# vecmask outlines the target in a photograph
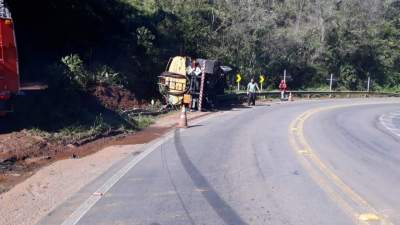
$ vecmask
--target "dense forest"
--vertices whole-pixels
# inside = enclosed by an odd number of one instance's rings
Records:
[[[335,90],[365,90],[367,78],[372,78],[372,90],[400,91],[400,1],[396,0],[201,0],[42,0],[29,1],[8,0],[15,22],[20,61],[21,76],[24,81],[43,81],[49,85],[45,98],[28,107],[31,114],[34,108],[41,114],[46,113],[46,119],[54,117],[56,122],[69,113],[73,119],[80,115],[83,107],[82,93],[99,82],[121,85],[130,90],[140,99],[150,99],[158,96],[157,77],[164,69],[170,57],[178,55],[218,59],[235,68],[234,72],[242,73],[246,81],[261,74],[266,74],[268,89],[276,89],[284,71],[290,76],[288,85],[292,89],[326,89],[328,85],[327,79],[331,73],[336,79]],[[230,85],[234,85],[231,78]]]
[[[237,0],[216,0],[212,1],[190,0],[64,0],[52,1],[48,0],[28,1],[9,0],[15,19],[21,58],[22,76],[28,79],[47,79],[54,71],[49,70],[50,66],[60,62],[62,57],[74,54],[92,71],[105,70],[116,74],[126,81],[126,85],[139,95],[145,97],[153,96],[156,91],[156,76],[164,69],[169,57],[176,55],[188,55],[198,57],[217,58],[233,66],[242,74],[248,77],[266,74],[270,83],[276,84],[285,68],[291,76],[290,86],[294,89],[311,88],[326,86],[328,76],[332,73],[338,78],[338,88],[343,89],[357,90],[365,88],[365,82],[368,76],[373,80],[375,89],[384,88],[398,89],[400,84],[400,1],[380,0]]]

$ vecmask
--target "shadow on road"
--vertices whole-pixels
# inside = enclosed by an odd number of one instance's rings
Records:
[[[234,104],[224,104],[220,106],[217,109],[216,107],[216,111],[231,111],[235,109],[248,109],[252,108],[251,106],[247,106],[243,104],[236,103]]]
[[[222,199],[205,178],[192,162],[189,157],[182,143],[179,130],[176,130],[175,133],[174,141],[177,152],[181,162],[185,170],[188,174],[196,187],[196,188],[207,191],[201,193],[208,203],[219,216],[226,224],[237,225],[246,225],[242,218]]]

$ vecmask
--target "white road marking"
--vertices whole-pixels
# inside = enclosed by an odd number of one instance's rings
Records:
[[[130,161],[122,168],[118,171],[111,177],[97,190],[70,215],[61,225],[76,225],[85,215],[105,194],[125,175],[133,168],[149,155],[156,150],[163,144],[172,138],[174,134],[174,130],[172,130],[159,140],[154,142],[149,144],[151,145],[143,152]],[[197,120],[192,124],[194,125],[199,124],[206,120],[213,118],[224,113],[216,113],[216,114]],[[97,194],[101,192],[101,195]]]
[[[382,115],[382,120],[386,122],[392,122],[395,117],[383,116]]]
[[[61,225],[76,225],[89,210],[102,198],[105,193],[107,193],[120,179],[141,161],[146,157],[157,149],[161,145],[172,137],[173,133],[169,133],[166,137],[163,138],[159,141],[154,144],[144,152],[140,154],[118,171],[110,178],[96,191],[93,193],[102,193],[103,195],[100,195],[93,194],[68,217]]]
[[[400,112],[394,112],[390,113],[382,115],[379,117],[379,121],[382,126],[393,134],[400,137],[400,125],[397,125],[397,127],[394,123],[394,120],[397,119],[400,121]]]

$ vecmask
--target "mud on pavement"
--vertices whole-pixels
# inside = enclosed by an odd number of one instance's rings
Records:
[[[94,153],[109,146],[142,144],[147,143],[161,136],[175,126],[179,116],[178,111],[161,117],[151,126],[139,132],[132,133],[100,138],[94,141],[78,146],[56,144],[50,143],[40,137],[35,136],[23,130],[7,133],[7,124],[1,122],[2,128],[0,132],[0,194],[9,190],[14,186],[31,176],[39,169],[56,161],[71,158],[80,158]],[[207,112],[196,112],[188,115],[191,120],[210,114]]]
[[[102,138],[78,147],[71,146],[53,145],[23,132],[17,132],[10,134],[0,136],[0,193],[8,190],[18,183],[24,180],[33,174],[36,170],[53,162],[64,159],[71,158],[80,158],[94,153],[106,147],[116,145],[126,145],[147,143],[149,141],[158,137],[166,132],[169,129],[165,127],[150,127],[137,133],[120,135],[113,137],[108,137]]]

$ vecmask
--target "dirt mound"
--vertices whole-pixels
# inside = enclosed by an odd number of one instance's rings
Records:
[[[72,126],[64,130],[50,130],[48,134],[46,129],[30,129],[36,127],[36,124],[30,125],[23,124],[22,126],[16,125],[20,118],[15,114],[11,114],[7,117],[0,117],[0,193],[6,191],[14,185],[29,176],[36,169],[55,161],[66,158],[78,158],[96,151],[111,143],[117,143],[121,144],[123,142],[113,142],[114,138],[121,138],[133,135],[131,132],[124,133],[119,127],[120,121],[125,122],[116,111],[135,112],[139,111],[140,113],[149,111],[149,105],[146,101],[138,100],[132,92],[119,86],[113,85],[99,84],[91,88],[85,93],[80,96],[85,107],[94,112],[100,112],[103,116],[101,120],[96,120],[92,123],[99,123],[100,125],[90,123],[87,127]],[[67,140],[75,140],[72,138],[77,138],[76,143],[66,143],[57,139],[58,132],[68,136],[70,132],[79,134]],[[111,128],[115,123],[115,129]]]
[[[138,100],[133,93],[127,90],[122,87],[114,85],[99,84],[99,85],[93,87],[89,89],[89,93],[101,104],[105,107],[111,110],[129,110],[135,108],[142,108],[146,106],[146,102]]]
[[[39,157],[43,155],[46,148],[48,147],[46,142],[42,139],[38,137],[32,136],[23,131],[19,132],[15,132],[7,135],[0,135],[0,168],[4,164],[8,164],[3,161],[16,161],[23,160],[29,157]]]

